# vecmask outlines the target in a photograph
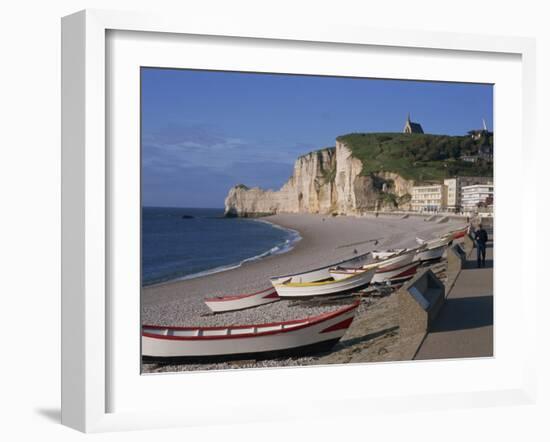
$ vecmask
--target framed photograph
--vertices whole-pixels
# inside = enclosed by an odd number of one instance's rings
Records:
[[[530,39],[363,29],[278,26],[257,28],[251,23],[212,24],[196,20],[103,11],[85,11],[63,18],[63,134],[62,422],[85,432],[357,414],[531,402],[534,394],[534,371],[527,336],[534,334],[535,324],[517,311],[536,311],[534,283],[526,263],[534,245],[523,241],[535,195],[506,176],[534,157],[534,43]],[[510,273],[519,276],[513,288],[505,280]]]

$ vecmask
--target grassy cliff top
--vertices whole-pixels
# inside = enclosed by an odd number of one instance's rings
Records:
[[[367,175],[380,171],[394,172],[406,179],[412,179],[418,182],[424,182],[456,176],[492,176],[493,172],[492,163],[481,160],[475,163],[465,162],[459,159],[464,155],[474,155],[478,153],[480,146],[492,147],[493,141],[492,135],[483,137],[479,140],[473,140],[469,135],[461,136],[454,136],[423,134],[382,133],[354,133],[338,137],[337,140],[344,143],[351,149],[353,156],[361,160],[363,164],[362,174]]]

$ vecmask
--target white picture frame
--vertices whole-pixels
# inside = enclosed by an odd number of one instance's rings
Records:
[[[196,425],[207,425],[213,422],[249,422],[297,417],[330,416],[326,406],[331,401],[339,403],[338,415],[425,409],[533,403],[536,388],[533,352],[528,348],[517,356],[521,369],[515,366],[509,379],[487,389],[463,386],[461,392],[440,391],[437,386],[425,394],[412,393],[379,395],[374,399],[359,388],[354,395],[333,393],[327,398],[314,397],[303,403],[290,404],[286,407],[258,407],[242,398],[233,399],[239,417],[208,409],[192,391],[188,400],[198,400],[196,408],[175,410],[168,405],[133,410],[113,408],[109,396],[114,387],[111,374],[113,355],[108,335],[118,314],[113,313],[110,299],[109,246],[114,231],[108,228],[113,207],[109,185],[111,178],[106,121],[109,116],[106,95],[108,91],[106,72],[108,52],[106,38],[108,32],[138,32],[177,36],[216,36],[220,38],[280,42],[290,46],[304,43],[337,45],[337,50],[349,47],[373,47],[380,51],[396,48],[428,50],[435,57],[450,53],[469,53],[482,60],[485,55],[494,54],[518,57],[521,71],[521,122],[518,134],[524,168],[532,164],[535,154],[534,124],[535,88],[535,45],[533,39],[408,31],[399,32],[342,26],[320,27],[310,24],[297,27],[290,24],[276,23],[269,27],[248,23],[214,23],[190,17],[155,16],[151,14],[87,10],[62,18],[62,371],[62,424],[86,432]],[[228,379],[236,385],[280,379],[290,383],[296,377],[305,390],[303,372],[310,369],[256,370],[245,378],[242,370],[231,373],[191,374],[194,383],[213,382],[218,386]],[[534,336],[536,324],[527,318],[536,316],[536,288],[534,279],[522,278],[519,290],[524,316],[517,321],[523,334]],[[531,212],[520,216],[533,216],[536,194],[522,187],[516,191],[525,207],[531,207]],[[397,365],[411,376],[418,376],[420,370],[406,364],[374,364],[377,373]],[[166,389],[174,382],[181,382],[183,375],[152,377],[148,389],[160,381]],[[475,361],[465,361],[452,368],[474,374],[478,368]],[[519,252],[523,259],[530,254],[535,255],[534,245],[524,242]],[[350,378],[361,376],[362,366],[353,366],[347,372]],[[522,221],[516,234],[525,235],[526,223]],[[325,374],[332,376],[339,367],[331,367]],[[521,272],[526,275],[526,260],[522,259]],[[429,369],[428,363],[423,363],[422,370]]]

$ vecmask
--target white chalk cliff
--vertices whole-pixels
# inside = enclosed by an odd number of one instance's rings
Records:
[[[359,159],[353,157],[350,149],[342,142],[336,140],[336,147],[324,149],[301,156],[296,160],[292,176],[278,191],[249,188],[241,184],[231,188],[225,200],[225,212],[227,216],[259,216],[278,213],[358,214],[365,211],[383,208],[384,202],[379,198],[383,191],[389,192],[398,197],[407,194],[414,183],[392,172],[381,172],[365,176],[361,175],[363,165]]]

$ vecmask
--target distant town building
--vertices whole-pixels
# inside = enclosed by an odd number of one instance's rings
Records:
[[[492,178],[488,177],[472,177],[460,176],[462,177],[449,178],[444,180],[444,184],[447,189],[447,211],[452,212],[457,212],[461,211],[462,207],[461,193],[463,187],[479,184],[485,184],[492,183]]]
[[[410,119],[410,112],[407,116],[407,117],[403,131],[403,133],[409,134],[413,133],[418,134],[423,134],[424,132],[421,125],[419,123],[413,122]]]
[[[483,207],[492,206],[493,204],[494,187],[493,183],[488,183],[484,184],[476,184],[462,187],[461,194],[461,203],[463,211],[468,212],[478,211],[479,208]]]
[[[444,185],[446,186],[447,194],[447,205],[446,207],[448,211],[453,212],[458,212],[460,208],[460,178],[456,177],[458,178],[444,179]]]
[[[443,184],[435,184],[437,185],[414,186],[411,190],[411,207],[413,211],[424,212],[438,212],[443,210],[447,205],[447,186]]]

